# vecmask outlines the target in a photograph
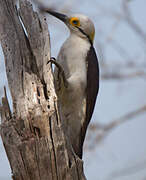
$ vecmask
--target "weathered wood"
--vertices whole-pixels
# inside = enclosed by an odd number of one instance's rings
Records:
[[[14,5],[14,1],[10,0],[0,0],[0,38],[5,58],[7,77],[13,101],[13,114],[10,111],[5,89],[5,96],[2,100],[2,105],[0,108],[2,120],[1,129],[1,134],[4,145],[12,171],[13,179],[16,180],[66,180],[84,180],[85,178],[83,171],[83,166],[82,162],[73,152],[68,139],[64,135],[60,118],[57,97],[54,88],[53,77],[51,67],[47,62],[50,58],[50,45],[48,29],[46,21],[44,17],[33,11],[31,3],[27,0],[20,0],[20,9],[17,11]]]

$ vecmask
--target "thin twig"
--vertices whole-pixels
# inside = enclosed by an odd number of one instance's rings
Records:
[[[108,124],[107,125],[99,123],[95,124],[91,124],[89,127],[89,134],[90,132],[90,131],[94,131],[94,135],[96,134],[95,138],[93,139],[97,142],[93,144],[97,144],[96,145],[98,144],[105,139],[110,132],[117,127],[122,124],[127,122],[140,115],[143,113],[146,113],[146,105],[144,105],[144,106],[133,111],[119,118],[114,120]],[[94,149],[93,147],[92,150]]]

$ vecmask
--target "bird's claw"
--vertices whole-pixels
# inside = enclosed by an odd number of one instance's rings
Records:
[[[54,57],[51,57],[49,61],[48,60],[47,64],[50,63],[54,64],[58,69],[59,72],[58,73],[62,75],[64,85],[67,89],[68,85],[68,83],[66,79],[64,71],[62,67],[56,60]]]

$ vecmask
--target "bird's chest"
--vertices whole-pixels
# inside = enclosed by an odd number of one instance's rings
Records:
[[[86,57],[90,47],[89,43],[83,39],[82,39],[75,37],[70,37],[64,44],[62,47],[58,57],[58,61],[62,66],[64,70],[66,79],[67,79],[68,83],[68,88],[62,91],[62,92],[59,96],[62,108],[62,111],[65,117],[65,121],[64,123],[66,127],[69,130],[67,130],[72,138],[75,139],[78,134],[80,131],[81,126],[85,118],[86,100],[87,75],[87,66]]]
[[[74,76],[79,79],[77,80],[85,81],[87,73],[87,65],[86,58],[88,51],[90,47],[90,45],[86,40],[79,38],[70,37],[64,44],[59,54],[59,62],[63,65],[66,77],[67,78],[71,78],[69,77]]]

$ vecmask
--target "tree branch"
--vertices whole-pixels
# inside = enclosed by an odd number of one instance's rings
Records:
[[[93,135],[93,130],[94,132],[94,141],[97,142],[92,144],[96,144],[96,145],[103,141],[109,134],[109,133],[117,127],[118,127],[122,124],[127,122],[131,120],[137,116],[141,115],[142,113],[146,113],[146,105],[144,105],[144,106],[137,109],[115,120],[114,120],[108,124],[104,125],[106,124],[96,123],[98,124],[91,124],[89,127],[89,135],[91,131]],[[92,151],[94,148],[95,147],[92,147]]]

